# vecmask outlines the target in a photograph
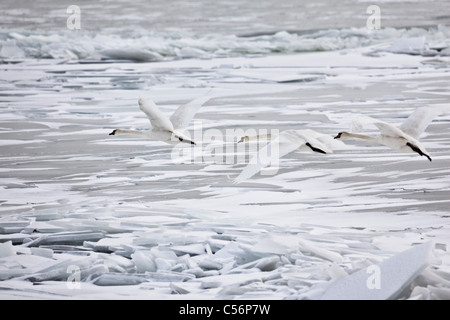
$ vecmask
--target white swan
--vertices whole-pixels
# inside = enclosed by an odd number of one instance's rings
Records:
[[[257,154],[251,159],[249,163],[234,180],[235,184],[241,182],[250,178],[266,167],[272,164],[280,158],[296,150],[300,151],[315,152],[324,154],[333,153],[333,149],[331,149],[341,145],[336,143],[332,136],[325,135],[309,129],[302,130],[290,130],[284,131],[275,137],[268,135],[250,137],[248,136],[243,137],[239,142],[245,142],[255,140],[271,138],[271,142],[259,150]]]
[[[129,134],[138,135],[152,139],[159,140],[171,144],[175,144],[180,142],[194,144],[197,143],[193,141],[183,132],[199,108],[213,96],[207,95],[193,100],[186,104],[182,105],[174,112],[170,118],[166,117],[158,108],[153,101],[147,98],[140,98],[138,102],[140,109],[146,114],[150,121],[151,125],[150,130],[141,131],[121,129],[116,129],[108,135]]]
[[[398,127],[377,119],[365,116],[360,116],[354,119],[352,123],[350,132],[343,131],[338,133],[335,139],[344,138],[356,138],[375,142],[384,145],[401,152],[415,152],[422,156],[425,156],[429,161],[433,161],[425,148],[417,139],[425,130],[434,118],[442,112],[442,109],[431,107],[420,107],[414,112]],[[366,124],[372,124],[376,126],[380,132],[380,134],[376,136],[370,136],[361,134],[353,133],[353,131],[358,131]]]

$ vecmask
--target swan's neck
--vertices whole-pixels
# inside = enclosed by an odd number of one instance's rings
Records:
[[[142,135],[147,135],[147,133],[143,131],[132,130],[122,129],[115,129],[114,131],[109,134],[110,135],[125,134]]]
[[[371,141],[375,141],[378,139],[375,137],[369,136],[367,135],[352,133],[344,131],[342,132],[341,132],[334,138],[354,138]]]

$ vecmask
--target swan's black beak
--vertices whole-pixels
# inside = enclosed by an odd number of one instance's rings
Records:
[[[334,139],[338,139],[341,138],[342,132],[339,132],[334,138]]]
[[[108,134],[111,135],[115,135],[115,134],[117,130],[117,129]]]

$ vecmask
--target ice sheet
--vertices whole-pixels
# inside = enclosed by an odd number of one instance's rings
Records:
[[[398,282],[403,291],[378,298],[413,299],[440,299],[448,297],[450,272],[448,215],[449,211],[449,112],[434,119],[421,140],[434,158],[431,163],[414,154],[403,154],[364,142],[348,142],[327,156],[297,152],[283,158],[274,174],[260,174],[241,185],[231,183],[256,150],[220,149],[214,159],[201,153],[181,163],[172,158],[172,146],[134,137],[112,137],[107,134],[117,128],[147,129],[149,120],[138,109],[137,100],[142,93],[152,97],[168,115],[179,105],[212,91],[215,95],[194,117],[203,125],[200,136],[212,128],[224,138],[237,138],[233,130],[314,129],[333,138],[339,131],[348,130],[351,117],[359,113],[399,125],[417,107],[432,104],[448,105],[448,62],[437,53],[434,62],[417,48],[449,45],[447,27],[432,29],[385,29],[379,34],[365,35],[359,30],[325,30],[305,33],[277,32],[249,37],[179,37],[170,33],[158,47],[148,33],[130,39],[128,51],[115,51],[115,58],[150,58],[149,51],[165,57],[161,62],[102,61],[97,53],[114,47],[116,36],[84,34],[83,45],[73,52],[77,40],[61,42],[62,34],[6,32],[1,41],[9,43],[2,53],[19,62],[2,64],[0,80],[4,86],[0,103],[0,182],[0,297],[6,299],[170,299],[174,298],[201,299],[320,299],[332,280],[340,281],[412,249],[432,238],[436,245],[429,249],[440,259],[428,261],[429,266],[422,269],[423,256],[413,254],[406,259],[409,266],[417,265],[415,276]],[[31,59],[36,54],[70,59]],[[207,138],[199,148],[212,151]],[[401,260],[388,267],[392,276]],[[197,128],[194,124],[188,130],[194,135]],[[234,147],[236,139],[224,144]],[[412,50],[391,50],[406,46]]]

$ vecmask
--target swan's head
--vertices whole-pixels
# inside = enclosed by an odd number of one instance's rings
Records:
[[[243,136],[245,137],[241,137],[241,139],[236,143],[248,142],[249,140],[249,136]]]
[[[348,138],[352,137],[352,134],[348,132],[344,131],[342,131],[338,133],[334,138],[335,139],[346,138]]]
[[[345,132],[340,132],[333,138],[336,139],[340,139]]]

